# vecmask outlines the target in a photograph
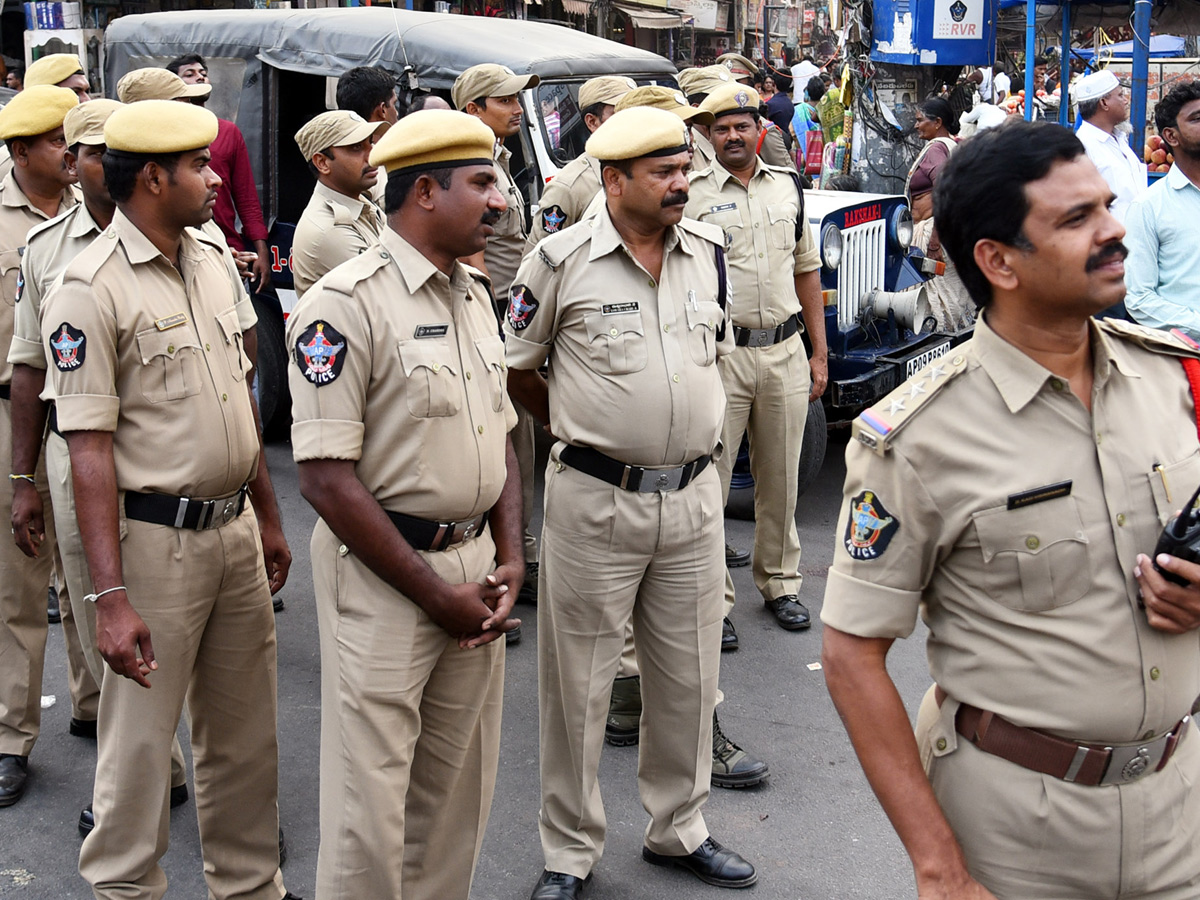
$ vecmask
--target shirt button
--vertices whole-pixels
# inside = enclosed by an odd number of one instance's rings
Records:
[[[758,252],[758,258],[764,258],[764,254],[760,252],[759,254]]]
[[[225,393],[222,394],[222,399],[223,401],[227,401],[229,396]]]
[[[1064,383],[1059,379],[1055,378],[1050,381],[1051,388],[1055,391],[1062,391],[1064,388]]]
[[[1100,433],[1096,433],[1095,437],[1095,441],[1097,445],[1100,445],[1102,441],[1102,436]]]
[[[653,279],[649,279],[651,280],[648,280],[648,285],[652,288],[656,287],[655,281]]]
[[[466,374],[466,378],[469,382],[472,378],[472,374],[469,370]]]
[[[210,344],[206,342],[205,347],[206,352],[211,350],[211,348]]]
[[[665,333],[669,333],[669,323],[668,325],[664,325],[663,329]]]
[[[963,365],[965,361],[965,356],[959,355],[953,358],[951,362],[955,366],[959,366]]]
[[[439,363],[434,363],[432,367],[433,372],[439,372],[441,367]]]
[[[674,383],[679,383],[680,379],[678,374],[672,374],[672,379]]]
[[[555,468],[555,472],[562,472],[565,467],[561,462],[557,462]]]
[[[947,742],[945,738],[938,738],[936,742],[936,747],[938,751],[944,751],[947,746]]]
[[[612,337],[616,337],[619,333],[617,329],[615,328],[614,328],[610,330],[610,334]]]
[[[1036,550],[1040,545],[1040,541],[1038,537],[1033,535],[1026,537],[1025,544],[1029,550]]]
[[[381,250],[380,255],[382,259],[386,260],[391,259],[389,255],[386,251],[382,251]]]
[[[347,555],[349,551],[347,545],[341,544],[338,549],[338,555],[343,557]]]
[[[757,228],[761,227],[760,226],[760,224],[758,223],[754,223],[754,227]]]
[[[1118,514],[1116,519],[1118,526],[1124,526],[1126,523],[1126,518],[1124,514]]]
[[[1161,670],[1157,667],[1152,667],[1149,672],[1151,680],[1155,681],[1159,680],[1161,676]]]
[[[484,428],[481,424],[477,429],[478,432],[481,436],[484,432]]]
[[[175,347],[173,344],[169,344],[167,350],[168,353],[174,353],[175,351]]]

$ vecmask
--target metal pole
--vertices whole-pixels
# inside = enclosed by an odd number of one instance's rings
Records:
[[[1131,146],[1139,153],[1144,144],[1147,106],[1148,75],[1151,11],[1151,0],[1134,0],[1133,78],[1131,104],[1131,122],[1133,129],[1130,139]]]
[[[1069,93],[1071,34],[1070,26],[1071,16],[1071,8],[1069,2],[1062,2],[1062,25],[1060,67],[1060,92],[1059,123],[1064,126],[1069,125],[1070,97]]]
[[[1034,69],[1033,65],[1035,53],[1036,9],[1036,0],[1026,0],[1027,15],[1026,20],[1025,75],[1025,91],[1024,116],[1026,121],[1032,121],[1033,102],[1035,94],[1034,87]]]

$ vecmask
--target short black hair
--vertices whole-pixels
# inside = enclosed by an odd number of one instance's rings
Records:
[[[1017,120],[977,133],[953,152],[940,171],[934,190],[934,215],[940,239],[977,307],[982,308],[990,303],[994,289],[974,260],[974,248],[980,240],[993,240],[1009,246],[1032,249],[1023,229],[1030,208],[1025,186],[1046,176],[1056,163],[1073,161],[1086,151],[1074,132],[1055,123]]]
[[[827,90],[824,81],[818,76],[814,75],[809,80],[806,86],[806,91],[811,102],[817,102],[822,99]]]
[[[188,54],[177,57],[166,64],[165,68],[174,74],[178,75],[180,70],[187,65],[198,64],[207,69],[207,66],[204,58],[197,54]]]
[[[486,95],[482,97],[476,98],[471,101],[482,111],[486,111],[488,98]]]
[[[599,119],[603,113],[603,110],[606,105],[610,105],[603,101],[602,101],[591,104],[581,110],[581,116],[585,117],[588,115],[592,115]]]
[[[115,153],[106,150],[102,158],[106,186],[113,201],[119,203],[128,200],[133,194],[137,178],[147,163],[154,162],[167,172],[168,181],[174,183],[175,172],[182,157],[183,153],[163,154],[139,154]]]
[[[960,127],[959,121],[948,101],[940,97],[928,97],[918,104],[918,108],[927,119],[940,119],[947,130],[952,135],[958,134]]]
[[[1200,81],[1196,80],[1177,81],[1158,104],[1155,109],[1155,124],[1160,136],[1165,128],[1176,128],[1179,113],[1186,104],[1196,100],[1200,100]]]
[[[615,168],[619,171],[627,178],[633,179],[633,169],[632,160],[626,159],[627,160],[607,161],[600,161],[601,175],[605,167],[611,167]]]
[[[696,106],[703,102],[707,98],[708,94],[707,92],[699,92],[687,95],[687,100],[690,105]]]
[[[379,66],[362,66],[350,69],[338,78],[336,90],[336,101],[339,108],[353,111],[368,120],[376,107],[381,103],[385,103],[395,94],[396,84],[396,76]]]
[[[423,176],[429,176],[444,190],[449,190],[451,186],[454,168],[439,168],[417,172],[400,174],[396,173],[389,174],[385,189],[384,202],[385,213],[389,215],[399,211],[419,178]]]
[[[823,190],[854,192],[858,192],[862,190],[860,179],[855,173],[839,173],[830,177],[822,186]]]

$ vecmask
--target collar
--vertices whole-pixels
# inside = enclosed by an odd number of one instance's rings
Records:
[[[99,234],[102,230],[89,211],[85,202],[81,202],[72,208],[73,217],[67,228],[66,236],[73,239],[86,237]]]
[[[588,261],[593,261],[624,247],[623,239],[613,223],[606,202],[592,219],[592,233]],[[666,230],[664,250],[664,265],[668,254],[677,247],[689,255],[693,255],[691,250],[681,238],[681,233],[678,226],[672,226]]]
[[[118,206],[109,229],[114,231],[124,248],[127,257],[133,265],[145,264],[157,258],[170,266],[170,262],[161,252],[125,215]],[[180,252],[180,259],[195,260],[203,255],[203,250],[198,240],[185,228],[181,235]]]
[[[1114,135],[1087,121],[1083,121],[1080,125],[1076,135],[1082,139],[1089,136],[1096,140],[1117,142]]]
[[[44,218],[49,218],[29,200],[15,179],[15,167],[4,178],[0,185],[0,202],[4,207],[15,208],[25,208]],[[75,205],[76,199],[73,190],[69,187],[64,189],[60,202],[59,214],[63,213]]]
[[[324,200],[331,205],[337,205],[345,208],[352,212],[355,218],[361,215],[363,208],[367,205],[362,196],[352,197],[336,190],[318,181],[314,188],[314,195],[320,196]]]
[[[416,294],[432,279],[439,278],[444,279],[451,288],[465,290],[471,279],[463,265],[456,261],[449,279],[427,258],[400,235],[390,227],[384,227],[380,240],[383,247],[392,257],[410,294]]]
[[[1168,172],[1165,179],[1170,187],[1176,190],[1182,190],[1190,186],[1194,186],[1191,181],[1178,165],[1174,165]]]
[[[740,187],[745,188],[737,177],[723,166],[719,159],[715,157],[712,164],[712,170],[718,182],[718,187],[723,189],[731,180]],[[774,180],[775,174],[764,166],[761,159],[756,156],[755,161],[755,168],[750,179],[752,183],[762,177]]]

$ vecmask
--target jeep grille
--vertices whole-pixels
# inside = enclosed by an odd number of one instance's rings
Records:
[[[848,330],[858,321],[863,298],[872,291],[884,287],[886,243],[886,221],[881,220],[847,229],[842,232],[843,244],[843,256],[838,272],[838,325],[840,330]]]

